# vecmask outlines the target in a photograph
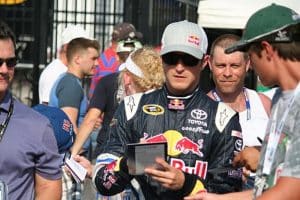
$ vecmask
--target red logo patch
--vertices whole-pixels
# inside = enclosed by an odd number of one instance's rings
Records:
[[[200,38],[196,36],[194,36],[192,35],[188,37],[188,42],[196,45],[199,46],[200,42]]]

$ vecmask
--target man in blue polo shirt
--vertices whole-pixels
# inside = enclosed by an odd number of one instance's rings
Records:
[[[0,188],[0,194],[9,199],[24,199],[28,200],[39,199],[48,199],[59,200],[61,197],[62,186],[61,181],[61,161],[53,131],[49,120],[13,98],[9,90],[9,86],[13,79],[17,60],[15,52],[16,43],[14,35],[8,26],[4,22],[0,22],[0,111],[0,120],[1,124],[0,129],[0,179],[3,184]]]

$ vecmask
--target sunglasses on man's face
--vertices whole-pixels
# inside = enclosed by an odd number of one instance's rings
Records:
[[[8,68],[12,68],[16,66],[17,62],[17,58],[15,57],[11,57],[13,58],[8,58],[6,59],[0,58],[0,68],[5,62]]]
[[[177,65],[180,59],[183,65],[191,67],[196,66],[200,61],[200,59],[198,59],[188,54],[182,54],[172,53],[169,53],[162,55],[162,59],[165,64],[170,65]]]

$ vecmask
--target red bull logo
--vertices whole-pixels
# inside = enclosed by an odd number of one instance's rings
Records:
[[[187,154],[190,152],[197,155],[201,157],[203,157],[203,153],[199,150],[203,148],[203,141],[202,139],[198,141],[198,144],[194,142],[188,138],[187,137],[183,137],[183,138],[179,140],[176,144],[175,149],[182,152],[182,153]]]
[[[112,162],[107,165],[106,164],[106,169],[109,171],[113,171],[115,169],[117,162],[118,161],[114,161]]]
[[[191,43],[195,44],[195,45],[199,46],[200,42],[200,41],[199,37],[192,35],[191,34],[188,38],[188,42]]]
[[[163,142],[167,142],[167,138],[163,135],[165,134],[160,134],[156,135],[145,140],[147,143],[156,143]]]
[[[179,110],[184,110],[185,107],[184,102],[183,100],[177,99],[174,99],[170,100],[170,101],[168,105],[169,110],[170,109]]]
[[[207,170],[208,166],[208,163],[205,161],[203,161],[197,160],[194,167],[188,166],[185,165],[184,161],[179,159],[171,158],[171,160],[170,165],[177,169],[178,169],[190,174],[194,174],[200,177],[201,178],[205,179],[206,177]]]
[[[168,155],[173,156],[177,156],[180,154],[188,154],[189,152],[198,155],[199,157],[203,157],[203,152],[199,151],[203,148],[203,139],[198,139],[197,143],[193,141],[187,137],[183,137],[181,133],[175,130],[168,130],[168,131],[156,135],[151,137],[146,133],[144,133],[144,138],[141,139],[142,142],[153,143],[163,142],[167,142],[168,146]]]

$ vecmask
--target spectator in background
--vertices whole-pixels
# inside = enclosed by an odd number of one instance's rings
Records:
[[[250,61],[247,53],[241,52],[235,52],[231,54],[225,54],[224,50],[232,45],[240,39],[240,37],[232,34],[226,34],[218,37],[212,44],[210,53],[209,66],[212,73],[213,80],[216,87],[210,91],[209,90],[208,96],[216,101],[221,101],[227,104],[239,114],[239,119],[242,129],[243,147],[260,147],[261,145],[257,138],[263,139],[269,118],[271,102],[269,98],[262,94],[248,88],[244,87],[244,83],[247,72],[249,68]],[[244,188],[246,189],[253,188],[255,174],[248,175],[251,173],[245,170],[245,180]]]
[[[117,48],[116,50],[119,63],[121,64],[125,62],[131,52],[136,50],[142,48],[142,44],[141,41],[137,40],[138,39],[133,39],[129,37],[130,38],[127,38],[118,42]]]
[[[99,133],[97,137],[97,151],[94,155],[99,155],[97,153],[106,139],[107,134],[107,130],[110,122],[117,107],[119,102],[122,100],[124,95],[119,96],[124,90],[118,82],[119,73],[117,72],[111,74],[104,77],[97,83],[95,91],[97,91],[93,95],[90,102],[88,111],[80,127],[74,144],[72,148],[72,155],[75,155],[79,153],[81,148],[85,141],[91,133],[99,117],[104,114],[102,126]],[[139,41],[128,38],[119,42],[117,48],[117,53],[118,59],[121,63],[125,62],[125,61],[131,52],[138,49],[142,47],[141,43]]]
[[[1,21],[0,24],[0,104],[1,110],[0,119],[1,123],[0,134],[0,180],[3,184],[0,190],[0,198],[9,199],[24,199],[28,200],[39,199],[45,199],[60,200],[62,191],[61,176],[61,160],[52,127],[48,119],[18,101],[14,98],[9,90],[9,86],[13,80],[17,60],[15,52],[16,44],[14,34],[6,24]]]
[[[61,45],[58,51],[58,58],[54,60],[48,65],[46,67],[41,74],[39,80],[39,100],[40,104],[43,104],[48,105],[50,96],[51,89],[53,86],[55,82],[59,77],[62,74],[67,71],[67,64],[66,51],[68,43],[72,40],[79,37],[88,38],[88,34],[81,26],[77,25],[70,25],[63,31],[61,41],[62,39]]]
[[[143,36],[142,33],[136,31],[135,27],[132,24],[124,22],[125,23],[120,23],[114,26],[113,31],[111,37],[111,43],[109,47],[102,53],[101,54],[98,60],[98,64],[96,68],[95,73],[92,78],[91,81],[89,95],[90,99],[92,97],[94,90],[98,81],[103,77],[111,73],[119,71],[118,70],[119,64],[120,64],[117,56],[116,49],[119,41],[124,40],[128,38],[141,40]]]
[[[97,60],[96,56],[98,56],[100,48],[99,43],[95,40],[88,39],[84,38],[76,38],[70,42],[67,48],[66,57],[67,55],[68,68],[67,72],[63,74],[55,83],[52,89],[51,89],[49,105],[60,108],[67,114],[73,125],[75,134],[78,134],[78,128],[82,121],[86,113],[88,102],[85,92],[82,86],[82,79],[86,76],[92,75],[97,64]]]
[[[86,113],[86,109],[88,104],[87,97],[84,90],[82,86],[82,79],[86,76],[92,75],[97,64],[97,60],[99,53],[100,48],[99,43],[95,40],[88,39],[84,38],[76,38],[69,42],[67,49],[66,54],[68,65],[68,69],[66,73],[62,74],[56,82],[51,90],[50,97],[49,106],[57,107],[62,109],[66,113],[73,125],[75,134],[78,134],[78,128],[81,123]],[[67,197],[71,192],[75,195],[81,195],[80,191],[81,185],[73,183],[74,188],[71,191],[67,193]],[[86,147],[85,145],[85,151],[90,147],[88,142]]]

